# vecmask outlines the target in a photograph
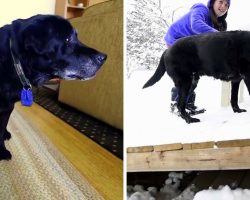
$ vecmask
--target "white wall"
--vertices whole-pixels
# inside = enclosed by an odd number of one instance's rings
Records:
[[[6,24],[10,23],[14,20],[20,18],[27,18],[37,14],[54,14],[55,10],[55,0],[5,0],[1,0],[0,3],[0,27]]]

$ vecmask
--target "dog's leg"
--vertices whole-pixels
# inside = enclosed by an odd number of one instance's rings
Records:
[[[189,90],[189,95],[187,101],[189,100],[191,94],[193,93],[197,86],[200,78],[197,74],[194,74],[193,77],[191,86]]]
[[[11,159],[11,153],[6,149],[5,145],[4,140],[10,138],[11,136],[9,132],[7,131],[6,126],[7,126],[10,115],[14,107],[14,105],[13,105],[7,110],[2,110],[0,113],[0,160],[7,160]]]
[[[6,115],[5,122],[3,123],[7,124],[4,126],[6,127],[4,132],[3,139],[5,140],[9,140],[11,138],[11,134],[7,129],[7,125],[11,114],[14,108],[14,105],[13,105],[9,108],[10,109],[6,111]]]
[[[245,83],[247,87],[247,88],[250,96],[250,78],[248,78],[246,77],[250,77],[250,74],[246,74],[244,80]]]
[[[200,120],[196,118],[193,118],[187,113],[185,108],[186,108],[188,94],[189,94],[192,83],[192,80],[186,79],[188,80],[183,81],[179,87],[177,86],[179,93],[179,98],[177,104],[178,111],[180,112],[180,116],[188,123],[190,123],[199,122]]]
[[[240,82],[241,80],[237,81],[231,81],[231,105],[234,112],[240,113],[242,112],[246,112],[246,110],[244,109],[240,109],[238,105],[238,94]]]

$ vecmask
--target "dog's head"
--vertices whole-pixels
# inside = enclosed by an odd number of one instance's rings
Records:
[[[35,85],[40,85],[51,79],[56,78],[75,80],[77,79],[86,80],[93,78],[105,61],[107,56],[100,52],[83,44],[78,40],[76,31],[67,20],[57,16],[47,15],[38,15],[31,18],[23,20],[17,20],[12,23],[13,29],[14,40],[17,44],[19,57],[25,73],[30,82]]]

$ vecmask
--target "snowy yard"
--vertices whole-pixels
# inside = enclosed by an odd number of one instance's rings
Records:
[[[166,144],[180,142],[182,143],[226,140],[237,139],[245,139],[250,138],[250,103],[246,88],[244,92],[244,102],[239,104],[241,108],[245,108],[249,112],[241,113],[234,113],[230,106],[223,108],[220,106],[221,96],[221,81],[208,77],[201,77],[197,88],[196,89],[196,105],[207,110],[204,114],[195,115],[202,121],[198,123],[186,124],[184,120],[171,113],[170,112],[170,93],[173,83],[169,76],[165,74],[160,81],[151,87],[144,89],[141,88],[147,80],[151,77],[154,71],[135,71],[129,79],[125,79],[125,102],[124,100],[125,107],[124,111],[125,117],[126,146],[129,147],[149,145]]]

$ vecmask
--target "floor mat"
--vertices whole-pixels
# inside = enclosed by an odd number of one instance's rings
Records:
[[[34,88],[34,100],[35,102],[63,120],[67,123],[75,128],[88,137],[121,159],[123,159],[123,131],[115,128],[107,124],[88,115],[73,108],[62,103],[57,100],[57,94],[55,91],[45,88]]]
[[[12,139],[5,142],[7,148],[11,151],[13,158],[9,161],[0,161],[0,175],[1,179],[0,190],[0,199],[5,200],[67,200],[85,199],[92,200],[105,200],[103,198],[86,178],[80,174],[78,170],[64,156],[47,138],[47,137],[22,116],[22,113],[15,108],[8,124],[8,128],[12,134]]]

